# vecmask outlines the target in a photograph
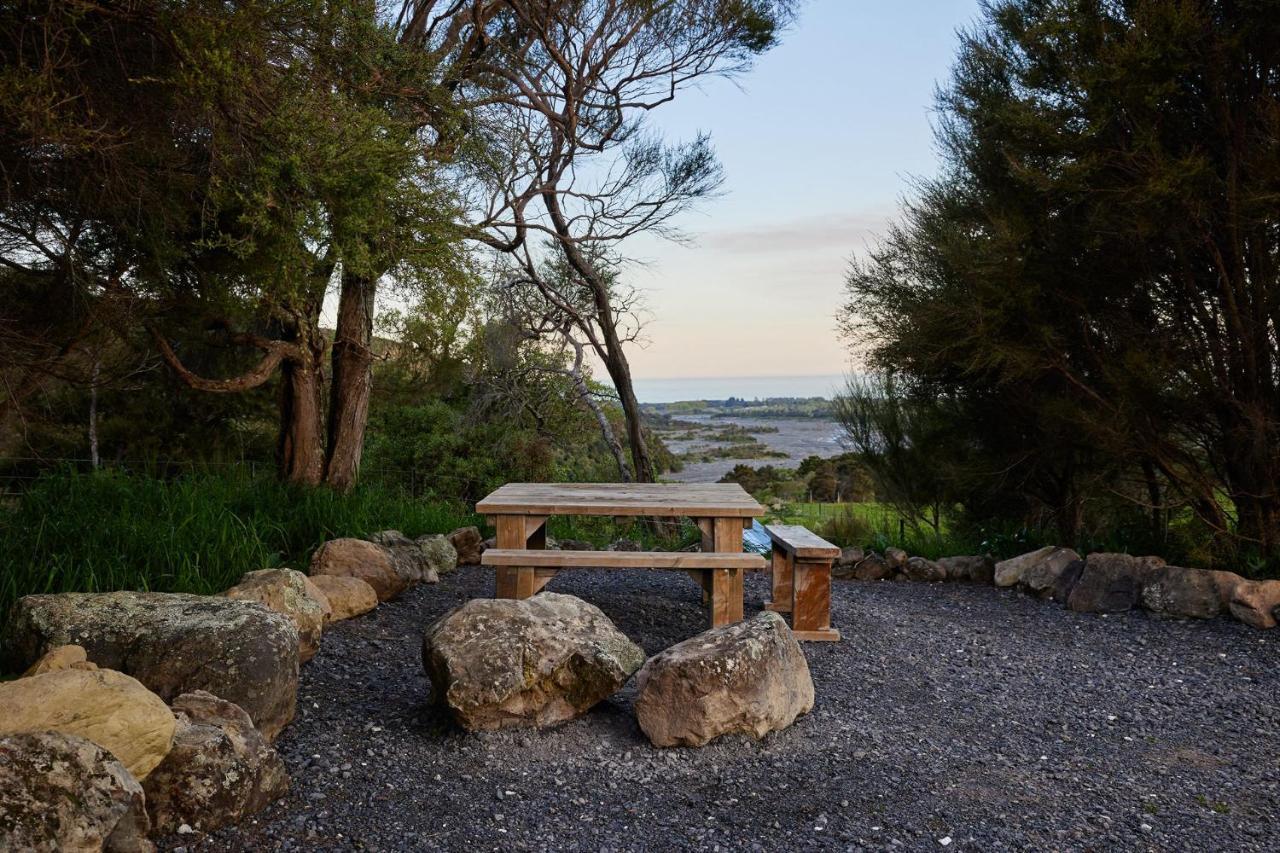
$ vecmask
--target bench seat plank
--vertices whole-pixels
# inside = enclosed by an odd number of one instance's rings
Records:
[[[839,548],[801,525],[767,525],[765,528],[774,544],[799,559],[826,559],[841,556]]]
[[[482,564],[487,566],[506,567],[571,569],[578,568],[656,569],[660,570],[717,569],[740,569],[752,571],[763,571],[767,569],[763,557],[754,554],[738,553],[607,551],[586,551],[499,549],[494,548],[483,551]]]

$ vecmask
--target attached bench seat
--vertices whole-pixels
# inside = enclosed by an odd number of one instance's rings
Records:
[[[725,569],[740,569],[748,571],[765,571],[769,568],[761,555],[741,553],[607,551],[526,550],[522,549],[486,549],[481,557],[484,566],[507,567],[571,569],[576,568],[603,569],[704,570]]]
[[[840,554],[839,548],[801,525],[766,525],[766,530],[772,542],[772,601],[765,605],[768,609],[792,614],[793,632],[798,639],[813,641],[838,641],[841,634],[830,625],[830,580],[832,564]]]

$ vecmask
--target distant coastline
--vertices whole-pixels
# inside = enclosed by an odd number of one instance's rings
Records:
[[[822,397],[830,400],[845,384],[845,377],[841,374],[793,376],[719,377],[634,378],[635,393],[642,404],[657,404],[696,400],[723,400],[735,398],[748,400],[774,398],[803,398]]]

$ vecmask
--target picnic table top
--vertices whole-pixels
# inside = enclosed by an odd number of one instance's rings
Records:
[[[756,517],[764,514],[764,508],[737,483],[630,484],[626,483],[509,483],[497,489],[476,504],[477,513],[488,515],[553,515],[558,514],[626,516],[633,515],[662,515],[704,517]]]

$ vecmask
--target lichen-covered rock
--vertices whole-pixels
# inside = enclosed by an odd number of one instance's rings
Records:
[[[8,652],[11,669],[21,671],[56,646],[74,643],[83,646],[95,664],[131,675],[166,701],[192,690],[206,690],[242,706],[268,738],[272,738],[294,717],[299,669],[297,629],[291,620],[260,605],[217,596],[132,592],[111,592],[24,596],[14,607],[0,646]]]
[[[745,733],[757,738],[790,725],[800,715],[813,709],[814,687],[804,654],[782,617],[768,610],[751,619],[713,629],[668,648],[647,661],[637,678],[635,710],[641,728],[655,746],[702,746],[714,738],[731,733]]]
[[[265,569],[246,573],[238,583],[223,594],[227,597],[236,600],[259,603],[291,619],[297,628],[299,637],[299,656],[302,663],[310,660],[319,650],[322,633],[332,613],[332,607],[325,594],[302,573],[291,569]]]
[[[1056,547],[1043,554],[1040,558],[1029,562],[1023,567],[1017,583],[1018,588],[1024,592],[1035,597],[1044,599],[1054,597],[1059,578],[1070,565],[1080,559],[1079,553],[1069,548]]]
[[[1026,569],[1049,556],[1058,549],[1054,546],[1046,546],[1039,549],[996,563],[994,568],[993,579],[994,584],[999,587],[1011,587],[1017,585]]]
[[[455,529],[447,535],[447,539],[454,548],[457,554],[457,564],[462,565],[476,565],[480,563],[483,551],[483,538],[478,528],[473,526],[468,526]]]
[[[0,734],[27,732],[56,731],[85,738],[107,749],[139,780],[144,779],[169,751],[174,736],[175,718],[166,703],[133,678],[112,670],[63,669],[0,683]]]
[[[87,660],[87,653],[83,647],[74,644],[56,647],[43,655],[23,674],[28,677],[48,672],[70,669],[96,670],[97,666]]]
[[[436,584],[439,580],[439,575],[432,567],[427,556],[417,542],[397,530],[385,530],[371,535],[369,540],[387,551],[394,569],[407,586],[423,583]]]
[[[399,570],[393,563],[391,553],[387,548],[369,541],[349,538],[326,541],[313,555],[308,572],[311,576],[328,575],[356,577],[365,581],[374,589],[379,601],[392,600],[411,585],[413,571],[402,566]]]
[[[1275,628],[1280,617],[1280,581],[1270,580],[1268,581],[1243,581],[1235,586],[1229,606],[1230,614],[1239,621],[1258,629],[1268,629]]]
[[[947,581],[965,581],[983,584],[991,584],[994,576],[994,562],[987,555],[966,555],[945,557],[938,560],[937,564],[945,572]]]
[[[254,727],[244,709],[202,690],[176,697],[172,706],[178,720],[172,750],[145,780],[146,807],[156,833],[174,834],[183,823],[202,833],[239,822],[287,792],[290,782],[281,758]]]
[[[430,572],[437,577],[449,574],[455,571],[459,563],[458,553],[447,537],[443,535],[428,535],[417,538],[416,543]]]
[[[903,569],[903,574],[910,580],[922,582],[934,582],[947,580],[947,572],[935,562],[922,557],[916,556],[908,559]]]
[[[0,850],[51,853],[66,851],[109,851],[113,853],[140,853],[154,849],[147,839],[150,827],[141,786],[116,757],[100,746],[82,737],[53,731],[13,734],[0,737]]]
[[[454,719],[467,730],[486,730],[517,726],[547,727],[573,719],[618,690],[644,662],[644,651],[622,634],[598,608],[573,596],[545,592],[525,600],[499,599],[474,599],[444,615],[426,630],[423,643],[424,667],[432,682],[434,699],[448,707]]]
[[[1141,603],[1144,608],[1154,613],[1175,617],[1208,619],[1216,616],[1222,611],[1222,600],[1212,571],[1166,566],[1153,571],[1141,591]]]
[[[1145,585],[1163,565],[1163,561],[1156,557],[1138,557],[1117,553],[1093,553],[1085,559],[1082,573],[1067,599],[1067,608],[1079,612],[1111,613],[1127,611],[1138,604]]]
[[[849,576],[855,580],[866,581],[884,580],[894,577],[895,571],[885,561],[882,557],[874,552],[872,552],[854,566]]]
[[[332,575],[315,575],[309,579],[325,596],[330,605],[331,621],[339,621],[361,615],[374,609],[378,603],[377,595],[371,586],[360,578]]]

